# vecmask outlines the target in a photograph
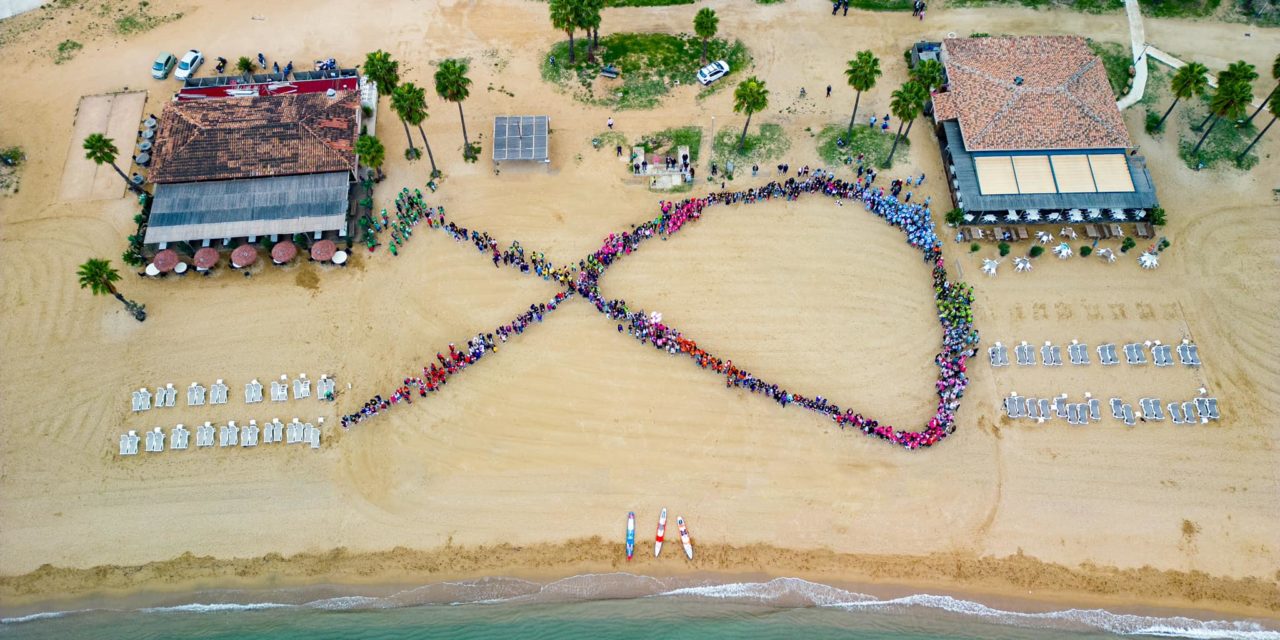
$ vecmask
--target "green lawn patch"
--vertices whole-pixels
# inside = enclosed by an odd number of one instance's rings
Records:
[[[688,35],[616,33],[601,37],[595,61],[587,61],[588,44],[585,38],[575,40],[576,63],[569,63],[567,40],[559,42],[544,56],[541,71],[543,79],[572,92],[575,98],[585,103],[622,109],[644,109],[656,107],[673,86],[696,84],[695,74],[701,66],[701,40]],[[732,82],[731,78],[750,65],[751,57],[745,45],[740,41],[729,42],[722,39],[713,39],[708,42],[708,55],[711,60],[724,59],[730,64],[731,73],[712,87]],[[621,70],[621,77],[615,80],[597,79],[600,68],[608,63]],[[607,91],[593,92],[595,82],[602,82]]]
[[[680,146],[689,146],[690,163],[696,163],[699,157],[702,134],[702,128],[695,126],[685,126],[687,127],[674,128],[652,133],[642,137],[638,145],[645,148],[646,153],[656,153],[660,155],[676,157]]]
[[[1213,14],[1220,4],[1220,0],[1138,0],[1144,14],[1157,17],[1203,17]]]
[[[849,7],[853,8],[871,11],[887,11],[891,12],[906,11],[912,11],[914,3],[913,0],[850,0]],[[824,0],[828,5],[832,4],[831,0]]]
[[[641,7],[660,6],[675,5],[692,4],[695,0],[605,0],[604,7]]]
[[[1132,66],[1132,59],[1128,47],[1117,43],[1105,42],[1100,42],[1089,40],[1088,44],[1090,48],[1102,61],[1114,94],[1118,98],[1127,94],[1132,80],[1129,71]]]
[[[1088,13],[1097,14],[1122,10],[1124,6],[1123,0],[944,0],[947,7],[978,7],[1008,5],[1018,5],[1036,9],[1048,7],[1063,8]]]
[[[816,136],[819,155],[830,168],[856,164],[857,155],[864,154],[864,164],[888,169],[891,165],[885,163],[893,143],[893,132],[883,132],[878,128],[874,129],[864,124],[855,125],[851,136],[846,136],[847,123],[826,125]],[[909,146],[909,140],[904,136],[900,142],[896,156],[899,160],[906,157],[906,151]]]
[[[1258,128],[1252,124],[1239,125],[1230,121],[1220,121],[1206,140],[1196,156],[1190,153],[1204,132],[1192,130],[1192,126],[1198,126],[1208,113],[1208,97],[1203,97],[1195,102],[1185,101],[1177,107],[1181,114],[1172,115],[1165,125],[1166,129],[1175,125],[1179,127],[1179,156],[1190,168],[1195,169],[1203,163],[1203,168],[1210,169],[1232,166],[1241,169],[1250,169],[1258,163],[1256,152],[1252,151],[1239,162],[1235,159],[1257,134]]]
[[[74,58],[77,53],[83,48],[82,44],[76,41],[68,39],[63,41],[57,45],[56,52],[53,60],[55,64],[61,64]]]
[[[147,0],[141,0],[135,9],[131,10],[116,18],[114,22],[115,29],[118,34],[127,36],[148,31],[158,26],[181,18],[184,14],[180,12],[158,16],[149,12],[150,4]]]
[[[767,123],[760,125],[755,134],[748,132],[743,148],[739,148],[738,143],[741,129],[729,127],[722,129],[717,133],[713,142],[713,161],[727,170],[728,161],[733,161],[737,172],[747,171],[752,163],[766,162],[780,158],[790,147],[790,141],[785,135],[780,125]]]
[[[600,143],[598,148],[608,149],[612,149],[618,146],[622,146],[626,150],[629,146],[626,136],[619,132],[610,130],[598,134],[594,136],[594,140],[598,140]]]
[[[1273,0],[1236,0],[1236,13],[1246,21],[1261,26],[1268,26],[1273,27],[1280,26],[1280,4]]]

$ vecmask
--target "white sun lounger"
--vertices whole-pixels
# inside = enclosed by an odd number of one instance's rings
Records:
[[[1088,411],[1091,421],[1096,422],[1101,421],[1100,401],[1096,398],[1090,398],[1087,403]]]
[[[215,384],[210,387],[210,405],[226,404],[228,397],[228,386],[224,384],[220,378]]]
[[[1073,403],[1067,404],[1066,408],[1067,420],[1069,424],[1074,425],[1084,424],[1080,419],[1077,405]]]
[[[1019,366],[1032,366],[1036,364],[1035,350],[1030,345],[1023,343],[1015,347],[1015,357]]]
[[[203,406],[205,403],[206,393],[206,389],[194,381],[188,389],[187,402],[188,400],[188,406]]]
[[[1125,403],[1123,406],[1124,423],[1128,426],[1134,426],[1136,422],[1134,411],[1132,405]]]
[[[1068,345],[1068,355],[1073,365],[1086,365],[1090,364],[1088,349],[1087,345],[1079,343]]]
[[[1167,406],[1173,423],[1178,425],[1187,424],[1188,421],[1183,417],[1179,403],[1175,402],[1170,402]]]
[[[139,438],[134,431],[129,431],[128,433],[121,435],[119,445],[119,455],[124,456],[138,454],[138,444]]]
[[[1053,345],[1050,350],[1052,366],[1063,366],[1062,350],[1059,345]]]
[[[273,402],[280,402],[288,400],[288,387],[287,383],[276,381],[271,382],[271,398]]]
[[[235,424],[233,420],[220,428],[220,447],[233,447],[237,445],[239,429]]]
[[[322,375],[317,385],[317,398],[321,400],[327,400],[334,392],[336,384],[334,379],[326,375]],[[1006,366],[1008,363],[1007,352],[1003,360]]]
[[[1198,349],[1197,345],[1184,340],[1184,342],[1177,347],[1177,351],[1182,364],[1189,366],[1200,366],[1201,362],[1198,356]]]
[[[254,420],[250,420],[250,423],[241,430],[240,439],[242,447],[253,447],[257,445],[258,441],[259,428]]]
[[[1041,412],[1040,414],[1039,400],[1035,398],[1031,398],[1027,400],[1025,417],[1030,419],[1039,421],[1042,417]]]
[[[197,448],[209,447],[213,446],[214,442],[215,428],[209,422],[205,422],[204,425],[197,427],[196,432],[196,444]]]
[[[285,440],[286,444],[293,444],[302,442],[303,438],[303,424],[295,417],[291,422],[287,424],[285,430],[286,438]]]
[[[304,424],[303,439],[305,443],[309,444],[310,448],[315,449],[320,448],[320,429],[310,423]]]
[[[1194,424],[1197,422],[1195,404],[1191,401],[1186,401],[1181,404],[1181,408],[1184,418],[1188,424]]]
[[[1054,412],[1057,418],[1067,418],[1067,396],[1064,394],[1053,399]]]
[[[171,441],[170,450],[185,450],[188,448],[190,433],[182,424],[177,424],[171,433]]]
[[[1053,418],[1051,403],[1048,399],[1041,398],[1038,402],[1039,403],[1040,415],[1042,419],[1049,420]]]
[[[1099,345],[1097,348],[1100,363],[1105,366],[1109,366],[1117,364],[1119,360],[1116,355],[1116,349],[1114,344],[1108,343],[1107,344]]]
[[[1117,397],[1110,398],[1110,407],[1114,418],[1119,420],[1123,419],[1123,408],[1124,404],[1122,400]]]
[[[1174,364],[1172,353],[1172,346],[1165,344],[1157,344],[1151,348],[1153,364],[1158,367],[1166,367]]]

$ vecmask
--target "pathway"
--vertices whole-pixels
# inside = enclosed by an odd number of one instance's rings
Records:
[[[1125,7],[1128,18],[1131,46],[1131,52],[1135,74],[1129,93],[1116,102],[1121,111],[1139,102],[1144,95],[1148,72],[1146,61],[1147,49],[1145,45],[1145,34],[1141,12],[1138,0],[1125,0]]]

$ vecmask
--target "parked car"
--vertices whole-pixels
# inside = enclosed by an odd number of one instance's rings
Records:
[[[176,57],[169,53],[162,53],[154,60],[152,68],[152,74],[154,79],[162,80],[166,78],[177,62]]]
[[[175,79],[184,81],[189,77],[193,76],[204,60],[203,55],[197,50],[192,49],[187,52],[178,64],[174,75]]]
[[[705,86],[710,84],[723,77],[729,73],[730,68],[727,62],[723,60],[719,60],[711,63],[700,69],[697,73],[697,79],[699,83]]]

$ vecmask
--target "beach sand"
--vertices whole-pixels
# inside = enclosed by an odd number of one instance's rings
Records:
[[[0,603],[11,605],[87,594],[204,585],[395,581],[481,575],[565,575],[618,566],[625,513],[636,510],[642,552],[662,506],[688,519],[701,553],[691,564],[673,552],[632,564],[638,572],[758,572],[976,589],[1022,597],[1029,591],[1280,617],[1280,481],[1273,409],[1280,400],[1280,308],[1276,187],[1276,134],[1258,144],[1264,165],[1249,173],[1192,173],[1174,156],[1174,141],[1142,134],[1140,109],[1125,114],[1169,213],[1171,247],[1154,273],[1138,269],[1131,253],[1118,263],[1040,258],[1033,273],[984,278],[967,246],[947,242],[948,265],[977,288],[976,321],[987,342],[1196,340],[1202,369],[999,369],[975,363],[955,436],[929,451],[908,452],[724,386],[720,378],[632,341],[577,299],[424,402],[402,406],[349,432],[327,430],[323,449],[199,450],[122,459],[114,453],[120,432],[183,423],[336,417],[395,384],[442,350],[555,295],[555,286],[493,267],[470,247],[423,229],[397,257],[362,252],[345,271],[304,265],[210,278],[143,280],[122,269],[121,292],[146,304],[151,317],[139,325],[113,299],[78,290],[74,269],[88,257],[119,258],[138,206],[132,198],[66,202],[59,197],[77,104],[83,95],[148,90],[146,113],[158,113],[177,83],[151,81],[146,68],[157,52],[195,47],[233,60],[270,44],[269,59],[361,61],[366,51],[382,47],[400,59],[402,78],[429,85],[433,60],[470,56],[474,72],[466,123],[488,154],[492,115],[547,112],[553,120],[551,169],[502,171],[461,161],[457,108],[432,97],[426,129],[446,177],[436,198],[454,219],[564,263],[594,251],[603,236],[653,216],[660,196],[628,181],[610,152],[589,145],[611,114],[630,139],[672,126],[742,127],[727,89],[699,102],[690,86],[678,89],[655,111],[613,113],[577,103],[538,79],[539,55],[558,39],[538,2],[391,2],[372,15],[349,3],[196,4],[156,0],[153,12],[185,16],[124,40],[109,33],[88,9],[44,9],[0,24],[2,72],[13,90],[0,95],[0,143],[25,147],[20,193],[0,201],[0,364]],[[907,429],[929,415],[937,328],[924,265],[897,233],[857,207],[811,196],[796,203],[717,208],[670,242],[650,244],[601,279],[603,291],[655,310],[708,348],[804,394],[820,394]],[[1011,9],[932,12],[924,25],[904,15],[852,13],[843,20],[792,3],[762,6],[718,1],[722,35],[747,42],[773,95],[771,109],[753,121],[781,123],[791,137],[790,165],[820,164],[807,128],[847,120],[853,96],[838,75],[855,42],[878,53],[886,74],[862,99],[862,113],[884,112],[890,89],[905,76],[900,52],[917,39],[955,33],[1077,33],[1115,42],[1128,38],[1120,17]],[[1223,421],[1205,426],[1011,423],[999,415],[1006,394],[1190,399],[1202,385],[1221,401]],[[1148,20],[1152,42],[1176,52],[1186,34],[1199,34],[1196,56],[1212,65],[1241,57],[1268,69],[1276,32],[1243,25]],[[239,402],[242,383],[300,373],[338,375],[340,400],[248,407]],[[129,412],[129,390],[220,378],[232,387],[227,406]],[[384,99],[378,118],[389,161],[376,200],[386,207],[401,185],[422,186],[430,165],[403,162],[404,135]],[[602,31],[687,31],[696,6],[606,11]],[[917,122],[905,166],[883,176],[927,172],[923,195],[946,201],[936,143]],[[73,37],[86,44],[78,58],[57,67],[47,60],[51,44]]]

